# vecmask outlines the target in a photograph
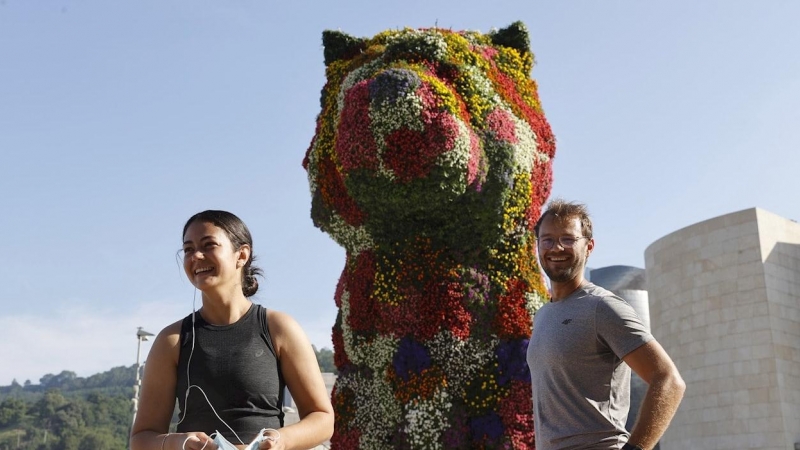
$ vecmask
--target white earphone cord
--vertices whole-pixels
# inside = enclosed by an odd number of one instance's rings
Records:
[[[178,420],[177,424],[183,423],[182,422],[185,418],[188,407],[188,398],[191,388],[197,388],[203,396],[214,414],[233,434],[242,445],[245,445],[241,438],[237,434],[219,415],[211,403],[206,394],[200,386],[191,384],[190,377],[190,365],[195,346],[195,329],[196,299],[197,289],[195,288],[194,292],[192,310],[192,344],[190,353],[188,358],[186,371],[187,385],[188,386],[185,393],[183,413],[183,417]]]

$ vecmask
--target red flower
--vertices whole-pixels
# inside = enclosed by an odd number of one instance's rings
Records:
[[[364,251],[356,256],[355,268],[348,274],[346,283],[349,294],[349,312],[348,323],[352,330],[357,331],[370,331],[374,330],[374,326],[375,318],[378,314],[378,306],[372,296],[376,266],[374,254],[369,251]]]
[[[335,150],[342,169],[345,173],[357,168],[365,168],[373,170],[377,168],[377,147],[370,126],[369,108],[370,104],[369,80],[364,80],[355,85],[345,94],[344,105],[340,115],[341,120],[338,126],[338,136],[336,141]]]
[[[332,337],[333,348],[334,354],[334,362],[336,367],[340,369],[352,363],[349,359],[345,350],[344,341],[342,332],[341,327],[338,326],[333,328]]]
[[[352,429],[345,432],[336,432],[331,439],[331,450],[350,450],[359,448],[360,435],[360,431],[356,429]]]
[[[439,155],[453,149],[459,133],[457,122],[453,116],[439,107],[437,99],[431,89],[426,84],[417,89],[417,93],[423,100],[422,120],[424,125],[424,130],[420,131],[404,128],[393,131],[385,137],[386,148],[383,153],[383,161],[393,172],[401,182],[407,183],[415,179],[427,176]]]
[[[513,448],[521,450],[528,449],[535,449],[531,391],[531,383],[515,380],[511,382],[508,395],[500,401],[499,415],[505,427],[506,431],[513,443]]]
[[[530,314],[525,307],[526,300],[524,295],[528,290],[528,285],[525,281],[511,278],[506,284],[506,294],[498,296],[498,312],[495,318],[494,326],[500,339],[512,339],[527,336],[530,332],[532,324],[532,320]]]
[[[484,181],[486,173],[486,163],[481,146],[481,142],[477,135],[470,128],[470,156],[467,169],[467,184],[470,185],[477,179],[479,181],[479,185]]]
[[[531,231],[541,214],[541,205],[543,205],[549,196],[552,188],[553,177],[552,168],[552,161],[543,162],[535,161],[532,171],[531,178],[532,193],[531,194],[531,204],[527,212],[527,219]]]
[[[391,331],[398,337],[409,336],[420,342],[428,340],[443,330],[447,330],[460,339],[466,339],[469,335],[472,316],[466,308],[463,299],[463,289],[459,283],[451,282],[431,281],[420,290],[415,289],[407,294],[406,298],[396,307],[390,308],[385,311],[394,322],[395,326]]]
[[[338,170],[334,162],[328,157],[323,157],[319,163],[318,185],[323,201],[342,217],[349,225],[358,226],[364,222],[365,216],[353,199],[348,195],[347,190],[341,175]]]
[[[512,144],[518,143],[518,139],[516,135],[515,124],[510,113],[500,108],[496,108],[487,115],[486,124],[489,131],[493,132],[495,139],[508,142]]]
[[[337,308],[341,308],[342,304],[341,303],[341,299],[344,292],[346,288],[346,283],[347,265],[346,265],[342,272],[338,281],[337,284],[334,295],[334,300]]]

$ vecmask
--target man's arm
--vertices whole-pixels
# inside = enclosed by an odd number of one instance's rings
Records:
[[[682,399],[686,386],[673,362],[661,345],[654,339],[628,354],[623,359],[630,367],[638,375],[649,385],[633,430],[629,442],[639,446],[643,449],[649,450],[654,447],[668,427]]]

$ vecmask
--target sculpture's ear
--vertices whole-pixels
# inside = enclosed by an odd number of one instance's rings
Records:
[[[491,33],[491,39],[494,44],[498,46],[503,46],[513,48],[524,54],[531,52],[529,34],[526,26],[520,21],[516,21],[507,27]]]
[[[322,38],[324,50],[324,62],[326,66],[330,65],[334,61],[351,58],[366,48],[366,39],[354,37],[345,33],[339,31],[325,30],[322,34]]]

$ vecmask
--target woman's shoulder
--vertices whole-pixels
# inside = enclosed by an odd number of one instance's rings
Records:
[[[179,342],[181,333],[182,325],[185,319],[183,318],[168,325],[161,330],[156,337],[156,342],[163,345],[165,344],[170,347],[177,346]]]
[[[280,311],[267,309],[266,313],[270,331],[270,333],[279,353],[281,348],[290,347],[298,343],[303,343],[307,341],[307,337],[298,322],[290,314]]]
[[[271,331],[273,328],[277,331],[281,330],[285,331],[285,329],[295,327],[299,327],[299,325],[293,317],[287,313],[273,309],[269,309],[265,308],[267,318]]]

